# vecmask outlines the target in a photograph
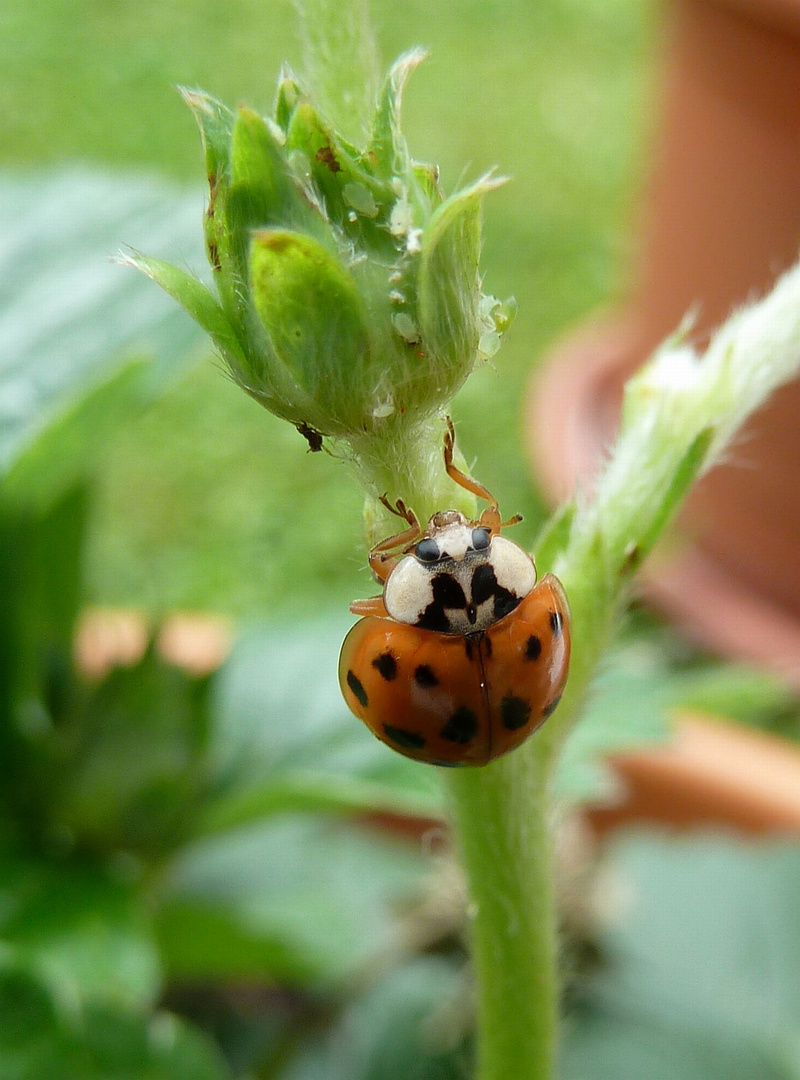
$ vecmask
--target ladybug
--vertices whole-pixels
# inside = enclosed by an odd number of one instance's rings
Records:
[[[383,584],[383,595],[351,603],[350,611],[363,616],[344,640],[339,663],[339,681],[346,704],[380,740],[407,757],[439,766],[484,765],[517,747],[546,721],[558,704],[566,681],[570,655],[570,621],[568,604],[560,581],[549,573],[537,584],[534,560],[519,546],[500,535],[502,529],[521,520],[519,515],[502,524],[497,502],[487,489],[453,465],[454,429],[448,417],[444,448],[445,469],[454,482],[490,504],[473,522],[455,509],[435,513],[423,532],[413,511],[400,500],[393,506],[383,497],[384,506],[406,521],[407,529],[375,545],[368,561],[377,581]]]

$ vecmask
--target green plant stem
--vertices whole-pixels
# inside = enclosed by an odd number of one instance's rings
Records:
[[[446,777],[457,842],[470,890],[470,928],[478,1010],[477,1078],[485,1080],[552,1080],[556,1054],[558,1002],[557,945],[550,796],[551,753],[542,741],[532,740],[530,752],[512,754],[482,769],[453,769]]]

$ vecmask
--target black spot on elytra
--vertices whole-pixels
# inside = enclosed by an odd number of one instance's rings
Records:
[[[470,662],[473,660],[473,640],[468,636],[464,638],[465,651],[467,660]]]
[[[533,661],[537,660],[541,656],[542,646],[541,641],[537,635],[530,635],[527,642],[525,654],[525,659]]]
[[[427,606],[416,624],[423,628],[441,632],[446,632],[450,630],[450,623],[446,613],[446,609],[466,609],[467,605],[466,597],[462,588],[456,579],[447,573],[439,573],[434,575],[432,580],[433,600]]]
[[[487,635],[483,637],[483,643],[484,651],[486,659],[490,659],[492,655],[493,648],[491,638]]]
[[[465,706],[461,706],[450,717],[440,732],[440,736],[444,739],[463,745],[471,742],[477,733],[478,727],[478,719],[476,714],[470,709]]]
[[[383,725],[383,729],[388,738],[397,745],[407,749],[422,749],[426,741],[425,737],[417,733],[389,725]]]
[[[510,696],[502,698],[501,705],[501,715],[503,724],[507,729],[512,731],[520,729],[529,721],[531,712],[530,704],[522,698]]]
[[[439,681],[432,668],[428,665],[418,665],[414,672],[414,678],[418,686],[425,688],[431,688],[437,686]]]
[[[504,588],[498,586],[495,596],[494,605],[494,616],[496,620],[500,619],[511,613],[520,603],[522,599]]]
[[[554,712],[558,705],[561,699],[561,695],[559,695],[544,707],[542,714],[544,717],[548,717]]]
[[[362,707],[366,708],[368,705],[368,696],[362,683],[352,670],[348,670],[346,680],[348,685]]]
[[[395,679],[397,672],[397,662],[390,652],[385,652],[376,657],[372,661],[372,666],[377,669],[381,676],[387,681]]]
[[[457,761],[437,761],[439,760],[430,762],[433,765],[440,767],[460,767],[465,763]]]
[[[550,612],[549,620],[551,629],[554,636],[560,636],[563,628],[563,618],[560,612],[556,611]]]
[[[476,605],[482,604],[496,593],[498,586],[494,568],[488,563],[483,563],[476,568],[472,577],[471,587],[473,600]]]

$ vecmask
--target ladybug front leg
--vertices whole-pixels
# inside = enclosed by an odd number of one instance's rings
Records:
[[[394,506],[389,502],[387,496],[383,495],[380,500],[392,513],[403,518],[409,524],[407,529],[384,540],[374,546],[369,553],[369,565],[377,582],[384,585],[405,550],[417,540],[421,532],[419,521],[413,511],[399,498]],[[365,616],[389,617],[382,596],[373,597],[354,601],[350,604],[350,613]]]
[[[522,516],[518,514],[504,522],[501,521],[497,501],[487,488],[457,468],[453,461],[455,438],[454,426],[451,417],[446,417],[447,428],[444,441],[444,458],[446,471],[453,481],[476,496],[485,500],[490,504],[482,513],[478,523],[489,530],[493,536],[499,534],[501,529],[522,522]]]
[[[480,524],[489,529],[492,535],[497,535],[502,527],[497,501],[491,493],[480,483],[457,468],[453,462],[455,439],[454,425],[451,418],[447,415],[446,420],[447,427],[444,440],[444,459],[446,472],[454,482],[477,497],[485,500],[491,505],[483,511],[480,520]]]
[[[381,503],[394,514],[404,519],[410,525],[407,529],[376,544],[369,553],[369,564],[374,576],[379,583],[384,584],[407,547],[415,542],[421,534],[420,524],[414,512],[399,498],[393,506],[384,494],[380,499]]]

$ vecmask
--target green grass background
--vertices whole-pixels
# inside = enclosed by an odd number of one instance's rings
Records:
[[[484,267],[486,288],[499,296],[516,295],[520,310],[510,338],[493,363],[474,375],[453,406],[462,447],[478,476],[498,494],[504,514],[525,513],[516,538],[530,543],[543,512],[523,454],[522,405],[531,373],[555,338],[592,309],[619,295],[653,113],[654,87],[662,30],[649,0],[373,0],[373,11],[384,64],[413,44],[429,47],[432,56],[415,75],[406,97],[406,131],[414,156],[440,163],[445,188],[495,165],[512,181],[487,199]],[[87,570],[93,599],[102,603],[228,611],[239,616],[305,614],[371,591],[361,539],[359,491],[343,464],[325,454],[309,455],[296,431],[262,411],[224,378],[209,352],[147,415],[120,433],[101,469]],[[173,90],[175,83],[200,86],[230,103],[244,100],[268,111],[281,60],[300,64],[295,17],[288,0],[41,0],[35,3],[0,0],[0,166],[34,171],[76,161],[114,172],[142,171],[199,187],[204,179],[193,120]]]

